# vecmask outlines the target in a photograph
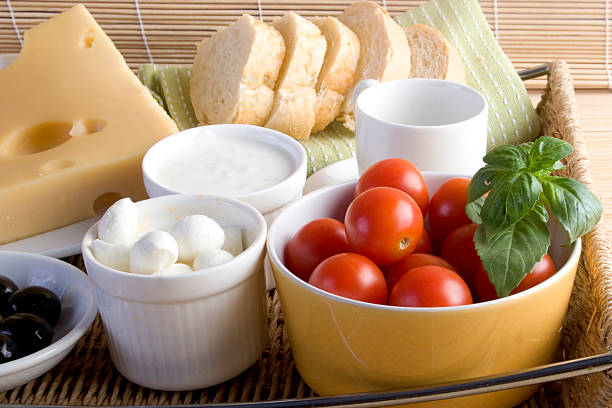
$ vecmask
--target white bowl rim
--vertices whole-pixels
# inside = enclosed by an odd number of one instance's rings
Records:
[[[242,194],[228,195],[227,197],[238,199],[248,199],[253,197],[265,195],[274,190],[281,190],[286,188],[294,183],[294,179],[299,179],[306,170],[307,162],[307,156],[305,150],[299,142],[293,138],[281,132],[275,130],[253,125],[241,124],[218,124],[214,125],[207,125],[186,129],[164,138],[159,141],[149,148],[145,154],[142,161],[142,168],[143,172],[150,181],[156,184],[160,187],[175,194],[199,194],[196,193],[180,191],[159,182],[153,175],[153,166],[151,163],[158,151],[163,151],[162,147],[178,138],[183,138],[207,129],[214,133],[215,128],[232,127],[242,128],[253,133],[248,137],[254,140],[258,140],[257,135],[261,132],[275,136],[279,142],[289,150],[296,152],[300,158],[296,162],[292,156],[291,160],[294,165],[294,171],[281,181],[271,186],[265,188]],[[261,140],[258,141],[265,143]]]
[[[66,350],[78,341],[90,327],[98,313],[96,297],[94,290],[87,274],[73,265],[55,258],[48,257],[43,255],[11,251],[0,251],[0,257],[7,253],[7,255],[28,258],[36,258],[62,267],[73,272],[81,274],[87,281],[89,288],[90,301],[82,316],[76,324],[62,337],[55,342],[44,348],[36,352],[12,361],[0,364],[0,376],[6,376],[12,373],[28,369],[50,359]]]
[[[286,267],[280,260],[272,241],[280,224],[279,219],[282,223],[283,213],[301,204],[302,200],[315,197],[326,193],[332,190],[339,189],[355,183],[357,179],[325,187],[312,192],[286,207],[278,216],[269,231],[266,250],[271,262],[279,271],[298,284],[308,290],[323,296],[327,299],[361,307],[394,312],[419,313],[459,312],[519,301],[523,296],[528,296],[539,289],[553,284],[569,271],[569,265],[577,262],[581,252],[581,239],[579,238],[573,243],[573,247],[567,260],[557,271],[553,276],[533,287],[513,295],[489,301],[473,303],[468,305],[437,307],[405,307],[375,304],[343,297],[320,289],[299,278],[290,271]],[[462,177],[458,174],[443,172],[434,172],[422,171],[422,175],[453,175],[453,177]]]
[[[227,268],[233,269],[234,264],[246,257],[248,252],[256,251],[259,246],[267,239],[267,228],[265,220],[262,214],[251,205],[238,199],[227,197],[213,195],[193,194],[175,194],[173,195],[160,196],[136,202],[136,205],[143,202],[152,200],[161,201],[171,201],[177,198],[186,200],[190,197],[196,199],[204,198],[211,201],[219,201],[241,207],[246,212],[254,216],[257,220],[258,230],[252,243],[240,253],[230,260],[222,264],[207,268],[195,270],[190,273],[171,275],[149,275],[126,272],[111,268],[98,261],[91,251],[90,245],[85,242],[91,236],[93,242],[93,232],[96,231],[100,221],[91,226],[85,234],[81,244],[83,257],[87,256],[88,260],[98,266],[104,269],[107,273],[127,279],[140,280],[149,280],[153,279],[162,280],[173,280],[188,279],[194,276],[203,276],[217,273]]]
[[[432,78],[405,78],[382,82],[374,86],[369,87],[363,90],[358,96],[355,102],[356,107],[360,98],[364,94],[376,92],[376,88],[382,87],[387,88],[395,86],[400,83],[428,83],[448,89],[457,88],[467,91],[477,96],[483,104],[482,108],[475,114],[468,118],[458,121],[446,124],[430,125],[415,125],[392,122],[381,118],[363,110],[361,107],[359,109],[367,115],[369,119],[374,120],[387,126],[390,122],[394,126],[410,129],[429,130],[441,128],[455,127],[468,122],[476,120],[479,116],[488,111],[488,105],[487,100],[481,92],[467,85],[451,81]]]

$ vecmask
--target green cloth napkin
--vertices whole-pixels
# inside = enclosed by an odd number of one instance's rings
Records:
[[[461,57],[466,74],[467,84],[481,92],[487,100],[489,105],[488,149],[503,144],[516,144],[532,140],[539,136],[541,130],[539,120],[523,84],[512,64],[495,39],[477,0],[433,0],[396,18],[400,25],[424,24],[435,27],[442,32]]]
[[[532,140],[540,134],[540,124],[523,84],[510,62],[497,43],[476,0],[455,1],[451,0],[433,0],[396,18],[401,26],[419,23],[430,25],[442,31],[461,56],[468,84],[482,93],[489,101],[489,149],[499,144],[516,143]],[[189,94],[189,81],[192,68],[179,66],[144,64],[139,71],[139,78],[175,121],[181,130],[197,126],[198,123],[191,105]],[[325,130],[314,134],[306,141],[300,141],[308,156],[308,175],[334,162],[353,157],[355,148],[354,135],[339,122],[332,122]]]

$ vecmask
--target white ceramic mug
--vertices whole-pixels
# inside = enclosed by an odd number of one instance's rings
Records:
[[[486,154],[487,142],[487,104],[485,99],[478,91],[466,86],[445,80],[411,78],[380,83],[370,79],[362,81],[355,87],[353,98],[356,123],[356,155],[360,175],[372,164],[383,159],[399,157],[409,160],[421,171],[440,171],[467,174],[474,174],[483,164],[482,158]]]

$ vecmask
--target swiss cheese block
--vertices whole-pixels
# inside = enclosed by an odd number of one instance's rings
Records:
[[[11,64],[0,72],[0,243],[5,243],[64,226],[90,217],[118,198],[128,196],[135,200],[146,198],[141,170],[141,160],[148,147],[164,137],[178,131],[175,124],[131,71],[114,45],[83,6],[78,5],[27,31],[21,55]]]

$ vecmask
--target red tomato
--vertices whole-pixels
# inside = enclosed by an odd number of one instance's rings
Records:
[[[441,257],[452,264],[471,289],[475,290],[475,277],[476,271],[481,264],[481,261],[476,250],[473,238],[475,232],[479,224],[468,224],[460,227],[451,232],[445,239],[443,243],[440,255]]]
[[[510,292],[510,295],[518,293],[533,287],[551,277],[556,273],[556,269],[552,259],[548,254],[545,254],[541,260],[536,264],[531,272],[524,277],[517,287]],[[476,291],[480,302],[493,300],[498,298],[494,285],[490,281],[486,271],[481,264],[476,273]]]
[[[429,235],[425,229],[423,229],[423,232],[416,246],[413,251],[413,253],[431,254],[432,252],[432,244]]]
[[[348,241],[353,250],[364,255],[379,265],[387,265],[398,262],[413,251],[423,231],[423,219],[420,209],[414,200],[405,193],[395,188],[383,187],[377,187],[365,191],[353,200],[346,213],[345,224]]]
[[[291,239],[285,248],[285,264],[290,271],[303,280],[308,281],[312,272],[320,262],[333,255],[350,251],[345,228],[343,223],[337,220],[329,218],[322,218],[310,222],[302,227]]]
[[[422,266],[410,270],[403,275],[395,285],[389,298],[389,305],[395,306],[418,307],[439,307],[465,305],[472,303],[472,299],[471,294],[467,285],[458,274],[449,269],[437,266]]]
[[[466,178],[454,178],[444,182],[432,197],[429,208],[430,236],[435,246],[439,246],[444,240],[447,235],[460,226],[471,223],[465,212],[467,190],[470,180]]]
[[[412,269],[422,266],[438,266],[456,271],[454,267],[442,258],[430,254],[416,253],[412,253],[401,261],[390,266],[387,270],[385,274],[388,290],[391,291],[397,281],[407,272]]]
[[[348,298],[361,301],[380,304],[385,304],[387,299],[387,292],[386,283],[383,275],[379,268],[370,260],[362,255],[351,253],[344,253],[332,256],[323,261],[316,267],[311,276],[309,282],[313,286],[334,294]]]
[[[392,158],[380,161],[372,165],[363,173],[358,182],[355,189],[355,197],[367,190],[376,187],[391,187],[399,189],[411,196],[418,204],[424,217],[427,212],[429,200],[428,190],[422,175],[418,169],[410,162],[404,159],[398,158]]]

